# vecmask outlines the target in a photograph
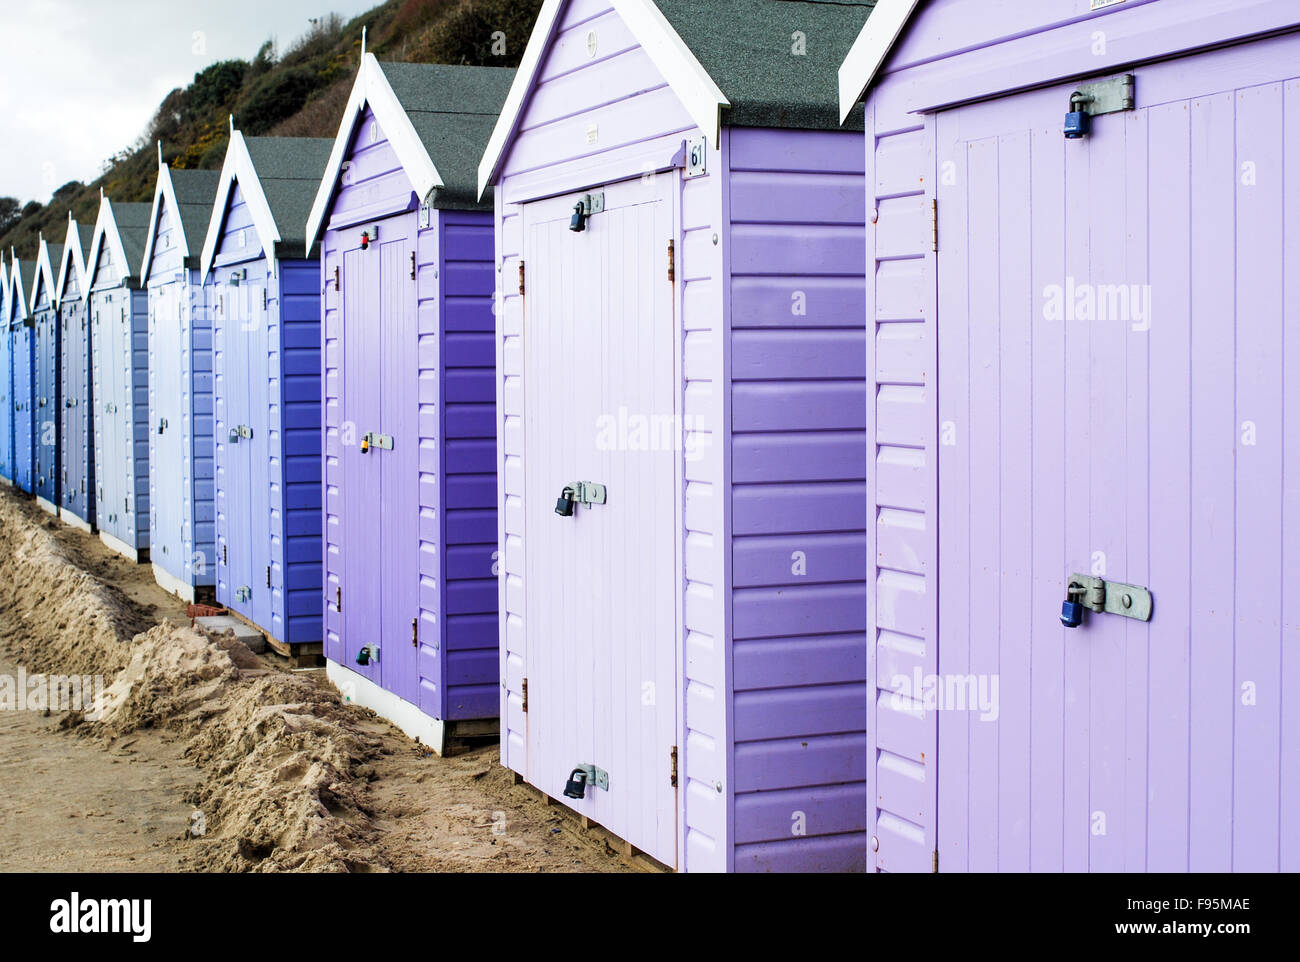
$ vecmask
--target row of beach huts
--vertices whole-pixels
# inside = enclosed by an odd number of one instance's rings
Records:
[[[519,69],[381,63],[365,53],[335,140],[232,137],[221,172],[159,168],[153,205],[102,201],[97,221],[0,263],[3,476],[46,508],[155,571],[158,582],[187,600],[210,598],[281,646],[321,651],[338,686],[427,744],[499,732],[503,765],[665,866],[685,871],[1300,870],[1300,711],[1283,697],[1300,679],[1300,10],[1289,0],[1045,0],[1037,3],[546,0]]]

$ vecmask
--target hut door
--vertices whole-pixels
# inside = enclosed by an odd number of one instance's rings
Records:
[[[256,355],[250,348],[252,288],[249,284],[230,283],[221,285],[219,302],[223,308],[221,351],[222,394],[224,423],[216,442],[222,449],[221,508],[223,516],[220,531],[222,542],[218,547],[218,569],[225,584],[221,601],[243,616],[256,622],[253,601],[262,585],[254,578],[254,540],[269,537],[269,527],[253,517],[251,512],[252,488],[255,478],[265,478],[264,473],[254,469],[252,440],[246,436],[251,425]]]
[[[420,617],[419,388],[419,344],[414,281],[410,274],[415,242],[413,217],[401,217],[379,222],[379,242],[343,251],[343,447],[343,639],[345,663],[412,704],[419,703],[418,638],[411,623]],[[380,657],[364,667],[355,662],[361,647],[378,644]]]
[[[182,348],[179,298],[182,290],[180,283],[167,283],[151,292],[150,383],[151,404],[150,433],[150,466],[153,527],[151,534],[151,555],[154,562],[177,577],[184,571],[183,544],[181,530],[184,493],[182,481],[183,456],[181,410],[182,387],[180,380]]]
[[[118,310],[112,293],[93,295],[91,311],[92,334],[91,345],[97,390],[94,395],[93,430],[95,435],[94,456],[96,460],[96,511],[100,527],[116,537],[122,538],[125,529],[110,519],[125,518],[125,506],[122,502],[123,495],[117,493],[120,478],[124,489],[125,458],[119,461],[116,425],[118,416],[115,412],[119,394],[116,384],[116,363],[119,341],[116,335],[120,325]]]
[[[269,406],[271,402],[270,391],[280,385],[272,376],[267,304],[268,279],[263,266],[259,264],[250,268],[248,282],[244,288],[246,301],[246,330],[239,332],[247,351],[246,368],[247,387],[246,400],[248,435],[242,442],[249,474],[248,485],[249,553],[252,621],[272,633],[272,600],[276,585],[272,568],[272,541],[277,535],[278,526],[273,523],[270,505],[272,483],[282,484],[284,468],[274,471],[271,458]]]
[[[1298,357],[1284,333],[1284,297],[1300,261],[1300,243],[1285,238],[1284,225],[1300,222],[1300,140],[1289,125],[1300,97],[1295,35],[1139,69],[1136,110],[1093,117],[1090,136],[1067,141],[1061,123],[1074,85],[944,112],[937,117],[940,221],[938,262],[939,666],[939,865],[976,870],[1277,871],[1286,807],[1278,760],[1286,758],[1280,660],[1297,627],[1292,596],[1300,561],[1294,545],[1300,497],[1284,487],[1284,458],[1297,465],[1284,384]],[[1073,573],[1123,583],[1151,589],[1152,621],[1089,611],[1078,628],[1061,625],[1067,581]],[[960,692],[978,692],[978,708],[945,703]]]
[[[676,335],[668,257],[674,218],[669,198],[677,179],[666,176],[604,188],[605,210],[591,217],[582,233],[569,230],[575,199],[569,196],[530,204],[525,211],[525,353],[526,629],[528,633],[528,778],[549,795],[561,798],[572,769],[592,764],[608,774],[608,788],[590,787],[574,807],[664,863],[676,864],[676,795],[671,775],[676,705],[676,567],[678,483],[674,347]],[[569,518],[556,514],[557,498],[576,481],[605,485],[606,503],[576,506]]]

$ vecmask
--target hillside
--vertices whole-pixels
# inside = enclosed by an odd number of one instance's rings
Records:
[[[102,176],[87,184],[73,182],[60,187],[46,204],[30,201],[7,227],[5,205],[5,184],[0,183],[0,252],[13,246],[20,256],[35,256],[41,230],[50,239],[63,240],[68,212],[88,227],[96,218],[100,188],[116,201],[151,201],[156,177],[157,142],[161,139],[164,159],[175,168],[221,168],[232,114],[238,127],[248,135],[333,137],[337,131],[359,61],[363,26],[367,31],[367,49],[382,60],[502,66],[517,66],[542,0],[390,0],[345,24],[336,14],[323,18],[308,33],[280,52],[268,40],[250,61],[234,60],[215,63],[196,75],[189,87],[173,90],[162,102],[147,129],[106,163]],[[507,39],[503,55],[492,37],[502,31]]]

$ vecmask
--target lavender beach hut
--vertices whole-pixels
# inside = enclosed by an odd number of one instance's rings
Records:
[[[840,71],[844,116],[865,106],[868,224],[868,430],[879,441],[867,488],[869,652],[868,781],[869,867],[892,871],[1295,871],[1300,869],[1300,714],[1283,702],[1300,684],[1295,588],[1300,584],[1300,284],[1300,9],[1287,0],[976,3],[882,0]]]
[[[149,411],[148,292],[140,285],[140,271],[151,215],[150,204],[115,203],[102,196],[87,263],[88,307],[91,328],[95,506],[100,541],[135,563],[149,560]]]
[[[480,170],[480,187],[495,187],[497,260],[502,301],[497,330],[501,575],[502,760],[512,770],[667,866],[686,871],[860,870],[865,866],[865,500],[864,191],[862,134],[839,129],[835,74],[872,5],[746,0],[720,5],[671,0],[547,0]]]
[[[33,446],[36,501],[44,510],[57,516],[62,483],[60,469],[62,387],[58,374],[58,364],[61,334],[57,298],[57,272],[62,254],[62,245],[50,244],[41,237],[29,302],[34,372]]]
[[[91,370],[91,327],[88,316],[86,260],[89,255],[93,232],[83,228],[70,216],[56,283],[60,337],[57,371],[60,386],[59,423],[60,447],[58,472],[61,489],[58,514],[66,523],[90,532],[95,523],[93,408]]]
[[[247,138],[233,128],[199,264],[212,311],[215,437],[217,601],[261,629],[278,645],[322,645],[320,270],[316,245],[304,240],[304,226],[334,142],[325,139]]]
[[[10,292],[5,323],[10,343],[12,382],[11,404],[13,412],[13,485],[29,495],[35,493],[34,410],[34,392],[35,376],[32,328],[26,295],[35,282],[36,263],[34,259],[20,260],[12,249],[9,264]]]
[[[199,259],[221,173],[216,171],[172,170],[161,161],[140,276],[148,292],[148,344],[150,557],[157,582],[165,589],[188,601],[213,594],[216,579],[211,319],[199,270]]]
[[[351,699],[384,715],[438,752],[449,738],[496,733],[498,704],[496,563],[497,556],[492,219],[490,204],[477,198],[474,172],[511,83],[513,70],[490,68],[381,63],[365,54],[307,225],[307,244],[320,240],[323,308],[324,438],[324,585],[325,651],[329,675]]]

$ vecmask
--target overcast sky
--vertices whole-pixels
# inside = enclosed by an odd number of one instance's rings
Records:
[[[5,50],[0,58],[0,194],[46,202],[55,188],[71,180],[87,182],[99,176],[104,161],[137,140],[169,90],[191,83],[194,74],[215,61],[234,58],[251,60],[267,37],[275,36],[281,49],[310,28],[308,19],[337,11],[347,20],[378,5],[382,0],[55,0],[0,0],[0,36]]]

